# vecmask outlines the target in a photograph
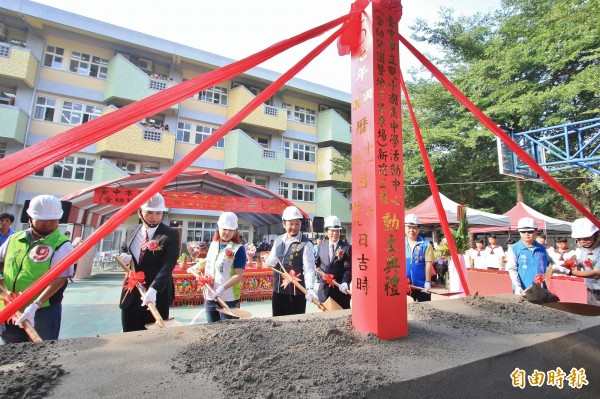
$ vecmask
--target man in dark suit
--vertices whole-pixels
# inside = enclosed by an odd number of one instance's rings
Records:
[[[322,279],[318,290],[318,298],[320,302],[325,302],[330,297],[338,303],[343,309],[350,309],[350,296],[346,294],[352,279],[351,276],[351,246],[346,242],[340,240],[341,222],[337,216],[330,216],[325,219],[324,227],[326,231],[327,237],[318,247],[318,255],[315,260],[316,266],[321,268],[325,273],[333,275],[336,282],[340,284],[339,288],[330,286],[327,282]]]
[[[124,332],[144,330],[146,325],[155,321],[146,306],[151,302],[155,304],[163,319],[169,319],[169,308],[174,298],[174,288],[172,276],[172,272],[177,262],[180,245],[178,231],[162,223],[163,213],[166,209],[164,199],[161,194],[156,194],[137,211],[142,223],[127,229],[125,241],[122,245],[121,250],[123,252],[120,256],[127,265],[132,260],[136,272],[143,272],[147,291],[143,299],[135,288],[130,290],[124,289],[121,295],[120,307],[122,311],[122,324]],[[128,285],[127,277],[123,287]]]

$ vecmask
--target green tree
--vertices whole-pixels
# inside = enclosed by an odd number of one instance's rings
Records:
[[[600,0],[503,0],[500,10],[490,13],[456,18],[451,9],[441,8],[439,20],[430,25],[421,19],[415,23],[413,39],[439,46],[442,55],[434,61],[452,82],[495,122],[505,129],[522,131],[593,118],[600,115]],[[435,80],[423,77],[422,71],[413,71],[409,91],[435,173],[444,193],[455,200],[485,210],[504,212],[515,204],[515,189],[509,178],[498,173],[495,136],[486,129]],[[429,195],[421,159],[408,123],[405,127],[405,170],[407,178],[407,206],[412,206]],[[527,203],[541,205],[550,214],[559,213],[565,216],[577,216],[567,210],[570,206],[553,190],[544,184],[528,183],[524,189]],[[599,184],[580,170],[558,175],[573,178],[564,185],[585,204]],[[480,184],[481,181],[498,181],[492,184]],[[592,210],[597,206],[590,202]]]

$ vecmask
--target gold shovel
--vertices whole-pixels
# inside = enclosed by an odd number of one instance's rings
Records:
[[[330,296],[325,302],[321,303],[317,298],[313,298],[312,301],[321,311],[331,311],[340,310],[344,309],[335,301]],[[269,266],[271,269],[290,280],[299,291],[306,295],[308,291],[294,278],[289,274],[280,262],[279,263],[283,270],[283,272],[271,266]]]
[[[29,337],[32,342],[37,343],[43,341],[37,332],[28,320],[23,321],[23,328]],[[10,299],[10,295],[5,286],[3,278],[0,278],[0,296],[9,302]],[[19,311],[15,311],[14,317],[18,319],[23,314]]]
[[[230,308],[224,300],[219,296],[215,296],[215,300],[216,300],[222,308],[215,309],[220,312],[236,318],[247,319],[252,318],[252,314],[250,312],[243,310],[239,308]],[[208,284],[203,285],[210,293],[215,294],[214,289]],[[197,273],[195,269],[191,268],[188,270],[197,278],[201,277],[201,275]]]
[[[155,329],[160,329],[164,328],[177,327],[182,325],[175,318],[170,318],[164,321],[154,303],[150,302],[147,305],[148,309],[156,320],[156,322],[147,324],[145,326],[148,330]],[[116,261],[126,272],[130,273],[131,269],[125,264],[119,256],[115,256]],[[144,295],[145,297],[146,291],[144,286],[139,282],[135,285],[143,299]]]
[[[427,293],[443,296],[451,296],[461,294],[465,293],[461,291],[456,292],[438,291],[430,289]],[[414,289],[422,291],[425,290],[423,289],[425,288],[412,285],[410,285],[411,289]]]

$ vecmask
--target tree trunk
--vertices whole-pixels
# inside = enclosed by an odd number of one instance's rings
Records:
[[[517,198],[517,202],[525,202],[524,200],[524,196],[522,188],[522,181],[519,179],[515,179],[515,183]]]

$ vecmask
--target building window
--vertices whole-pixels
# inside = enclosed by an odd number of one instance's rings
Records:
[[[83,75],[95,77],[102,79],[106,79],[108,64],[108,60],[95,56],[91,56],[88,54],[77,52],[72,52],[70,62],[69,71]]]
[[[203,91],[199,95],[199,100],[212,103],[223,105],[228,105],[228,89],[223,87],[215,86],[211,88]]]
[[[48,121],[52,122],[53,121],[56,104],[56,99],[52,98],[41,97],[37,97],[35,110],[34,115],[34,119]]]
[[[286,110],[287,114],[287,118],[288,120],[292,120],[292,108],[291,104],[283,102],[282,104],[282,108],[283,108]]]
[[[208,126],[202,125],[197,125],[196,128],[195,144],[199,144],[207,139],[216,129],[216,128]],[[220,138],[217,142],[213,147],[220,148],[224,148],[224,138]]]
[[[100,79],[106,79],[107,75],[108,67],[108,60],[100,57],[94,56],[92,58],[92,63],[90,69],[90,76],[96,77]]]
[[[316,162],[316,146],[295,142],[288,141],[284,141],[283,145],[286,157],[286,159],[291,159],[300,161],[311,162],[313,163]]]
[[[188,221],[187,232],[187,241],[199,241],[207,243],[211,242],[215,231],[217,228],[217,222],[205,222],[201,221],[197,222],[192,221]]]
[[[88,75],[90,71],[90,55],[82,53],[76,52],[72,52],[70,62],[69,71],[83,75]]]
[[[243,175],[239,175],[239,177],[248,182],[250,182],[262,187],[267,188],[268,188],[268,184],[269,180],[268,177],[262,176]]]
[[[52,172],[52,177],[70,180],[87,181],[92,181],[93,175],[93,169],[95,162],[95,158],[89,158],[69,156],[54,164]]]
[[[0,143],[0,159],[4,158],[6,155],[6,143]]]
[[[61,112],[61,123],[72,125],[78,125],[87,122],[100,116],[102,111],[101,107],[91,105],[87,105],[79,103],[68,101],[64,101]]]
[[[44,61],[43,65],[47,67],[58,69],[62,69],[62,65],[64,53],[64,49],[62,48],[47,45],[46,52],[44,56]]]
[[[288,199],[294,201],[299,201],[314,202],[315,194],[315,186],[316,185],[312,184],[281,180],[279,184],[279,194]]]
[[[178,122],[177,139],[178,142],[190,143],[191,129],[191,124],[189,123],[182,122]]]
[[[316,125],[316,111],[305,107],[295,106],[294,113],[294,121],[311,125]]]

